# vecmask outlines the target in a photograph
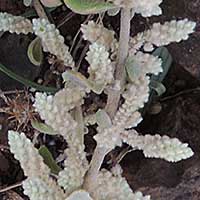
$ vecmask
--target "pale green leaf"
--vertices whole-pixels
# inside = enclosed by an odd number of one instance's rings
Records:
[[[74,71],[70,70],[65,72],[62,74],[62,77],[65,82],[70,81],[71,81],[75,84],[80,86],[81,87],[89,89],[98,94],[101,94],[104,88],[104,84],[99,85],[92,81],[86,78],[81,73]]]
[[[39,122],[36,120],[31,120],[31,123],[32,127],[39,131],[39,132],[44,133],[50,135],[55,135],[56,133],[51,126],[48,125],[44,123]]]
[[[102,129],[107,128],[112,126],[112,122],[109,116],[105,110],[98,110],[96,113],[96,119],[97,123]]]
[[[58,175],[58,174],[62,169],[58,166],[53,157],[51,153],[46,146],[41,146],[39,149],[39,154],[43,157],[44,161],[45,164],[50,168],[52,173]]]
[[[130,57],[128,57],[126,61],[125,66],[128,76],[128,78],[132,81],[136,80],[140,74],[141,70],[139,64],[138,66],[138,62],[136,62],[134,58]]]
[[[107,10],[112,9],[117,7],[113,4],[109,2],[105,2],[104,0],[64,0],[64,2],[66,5],[66,6],[70,8],[73,12],[81,14],[94,14],[107,11]]]

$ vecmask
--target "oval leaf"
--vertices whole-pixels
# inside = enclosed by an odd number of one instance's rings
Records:
[[[45,164],[50,168],[52,173],[58,175],[58,174],[62,169],[58,166],[53,157],[51,153],[46,146],[41,146],[39,149],[39,154],[43,157],[44,161]]]
[[[109,116],[105,110],[98,110],[96,113],[96,119],[97,123],[102,129],[111,127],[112,126],[112,122]]]
[[[35,120],[32,120],[31,123],[32,127],[39,131],[39,132],[51,135],[55,135],[56,133],[53,129],[53,128],[44,123],[39,122]]]
[[[62,77],[65,82],[70,81],[79,86],[85,88],[87,88],[98,94],[101,94],[104,88],[104,84],[99,85],[92,81],[88,79],[80,73],[75,71],[69,70],[67,71],[65,71],[62,75]]]
[[[105,2],[104,0],[64,0],[64,2],[68,8],[70,8],[73,12],[81,14],[94,14],[107,11],[107,10],[112,9],[117,7],[113,4],[109,2]]]
[[[40,66],[42,62],[43,58],[43,53],[42,48],[41,41],[39,37],[36,37],[29,45],[28,49],[28,53],[27,51],[29,59],[31,62],[32,63],[37,66]]]

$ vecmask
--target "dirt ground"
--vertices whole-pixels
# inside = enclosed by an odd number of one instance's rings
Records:
[[[126,155],[120,163],[124,171],[124,175],[133,189],[142,191],[146,194],[150,194],[153,200],[200,200],[200,94],[200,0],[186,0],[178,1],[164,0],[162,6],[164,15],[145,19],[138,15],[132,19],[131,36],[149,27],[154,22],[163,22],[167,20],[187,18],[196,22],[197,24],[195,33],[186,41],[176,44],[171,44],[167,47],[173,58],[173,63],[168,74],[164,80],[164,84],[167,89],[166,93],[160,97],[155,99],[148,108],[143,121],[137,129],[141,133],[166,135],[179,138],[183,142],[187,142],[196,154],[190,159],[176,163],[169,163],[160,159],[145,159],[141,151],[135,151]],[[42,67],[35,67],[29,61],[26,55],[26,51],[28,44],[33,38],[32,36],[19,36],[8,34],[4,34],[0,39],[0,62],[9,67],[17,73],[31,80],[37,80],[40,78],[48,77],[48,84],[55,85],[57,77],[51,75],[46,59]],[[0,189],[21,182],[24,177],[23,173],[18,163],[9,152],[9,148],[7,142],[7,130],[18,124],[9,120],[9,115],[0,113],[0,125],[2,125],[0,131]],[[74,15],[71,19],[60,26],[61,33],[65,36],[66,42],[70,45],[82,22],[87,18],[86,16]],[[9,93],[11,99],[16,99],[16,92],[11,90],[18,88],[22,93],[19,101],[23,101],[27,102],[27,93],[22,91],[23,86],[0,72],[0,89]],[[21,14],[29,11],[30,8],[25,8],[20,1],[0,0],[0,11],[4,11],[15,14]],[[60,138],[53,138],[40,136],[37,145],[44,144],[48,146],[55,157],[57,156],[59,151],[64,149],[66,146]],[[56,25],[61,24],[70,11],[65,8],[58,8],[51,12],[51,16]],[[0,199],[28,199],[23,196],[21,186],[17,188],[0,194]],[[104,20],[105,24],[114,29],[118,34],[119,30],[119,16],[111,17],[106,16]],[[91,152],[94,148],[94,143],[88,135],[86,151]],[[19,128],[29,132],[28,136],[33,138],[33,130],[28,125]],[[77,57],[80,55],[84,42],[75,53]],[[0,98],[0,107],[7,105]],[[94,96],[99,101],[105,97],[98,98]],[[89,131],[93,132],[92,126]],[[103,104],[103,99],[100,104]],[[28,120],[27,124],[31,123]]]

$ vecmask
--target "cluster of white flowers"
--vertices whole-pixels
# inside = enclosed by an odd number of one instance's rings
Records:
[[[159,6],[162,2],[162,0],[150,0],[152,1],[146,0],[112,0],[113,3],[118,6],[123,7],[132,8],[133,13],[139,13],[144,17],[148,17],[154,15],[158,15],[162,14],[162,11],[160,7]]]
[[[98,134],[95,135],[94,138],[96,141],[99,147],[104,148],[111,150],[115,148],[117,146],[121,146],[122,142],[120,137],[119,136],[120,133],[123,132],[123,128],[120,126],[112,126],[108,128],[101,128],[99,127],[97,128]]]
[[[123,94],[125,101],[122,105],[117,112],[113,122],[115,126],[116,125],[120,125],[125,128],[131,127],[130,126],[130,120],[132,121],[133,125],[133,126],[137,126],[137,124],[141,121],[141,117],[139,113],[137,111],[138,109],[143,107],[146,102],[148,101],[149,95],[149,77],[147,76],[142,76],[136,81],[138,82],[128,84],[127,87],[127,88]],[[128,121],[128,125],[127,123]]]
[[[94,191],[94,196],[98,198],[96,199],[103,200],[120,200],[124,199],[129,200],[150,200],[150,196],[143,196],[141,192],[139,192],[133,193],[126,180],[126,179],[121,176],[121,174],[117,175],[115,175],[110,172],[106,170],[102,170],[99,174],[98,179],[97,178],[98,182],[96,189]]]
[[[86,24],[82,24],[81,28],[82,34],[83,32],[83,37],[84,39],[89,41],[92,43],[97,43],[97,44],[105,46],[105,47],[108,51],[110,48],[113,53],[116,50],[117,46],[117,41],[114,37],[114,31],[112,31],[104,27],[103,24],[98,24],[93,21],[90,21]]]
[[[36,111],[38,112],[43,120],[45,120],[45,123],[53,128],[58,133],[63,135],[65,139],[67,138],[68,140],[68,133],[70,136],[69,132],[73,132],[75,129],[77,125],[76,121],[74,120],[68,111],[69,111],[69,106],[64,104],[57,104],[56,100],[55,102],[54,100],[54,96],[45,94],[46,93],[36,93],[34,106]],[[66,98],[72,98],[66,95],[61,97],[68,99]],[[63,100],[65,103],[66,101],[67,100]],[[62,100],[58,100],[61,101],[62,101]]]
[[[194,32],[194,29],[196,25],[196,23],[188,20],[189,19],[185,19],[181,20],[177,20],[179,21],[174,20],[167,22],[163,24],[158,23],[154,23],[152,27],[148,30],[141,33],[138,33],[135,37],[131,38],[130,43],[131,47],[137,49],[135,50],[139,49],[145,42],[148,45],[144,46],[145,50],[149,51],[149,48],[145,48],[145,47],[149,47],[149,44],[153,44],[157,46],[162,46],[167,45],[172,42],[179,42],[182,40],[187,40],[190,34]]]
[[[52,179],[50,177],[50,169],[44,164],[43,159],[39,154],[37,150],[34,147],[30,140],[26,137],[24,133],[19,134],[18,132],[13,131],[9,131],[8,138],[11,152],[14,153],[15,158],[19,161],[23,169],[26,176],[28,176],[28,179],[23,182],[23,187],[25,192],[31,199],[36,200],[50,199],[53,197],[57,197],[52,199],[57,200],[65,199],[64,198],[64,193],[61,189],[61,188],[57,186],[56,182]],[[50,197],[54,192],[54,196]],[[49,198],[44,198],[44,197],[48,197]],[[31,158],[31,163],[30,161]]]
[[[105,47],[103,45],[96,43],[92,43],[94,44],[90,45],[89,50],[87,53],[86,59],[90,65],[88,70],[89,74],[90,74],[89,79],[95,82],[100,85],[105,85],[111,83],[113,80],[114,67],[113,64],[109,58],[109,54]]]
[[[24,194],[28,195],[31,200],[42,200],[46,199],[51,200],[93,200],[88,192],[81,189],[85,173],[89,166],[87,164],[87,168],[83,165],[80,164],[81,162],[76,155],[70,155],[70,152],[67,153],[69,158],[67,159],[76,159],[76,161],[72,160],[67,164],[65,169],[59,173],[58,181],[59,187],[54,180],[49,177],[47,180],[47,175],[49,176],[50,172],[49,168],[42,162],[42,159],[30,141],[24,134],[20,134],[16,132],[10,131],[9,134],[9,143],[12,151],[15,155],[16,159],[19,160],[22,167],[25,171],[28,177],[23,183]],[[98,182],[92,193],[98,200],[108,200],[106,199],[115,200],[124,200],[124,197],[129,200],[150,200],[150,196],[143,196],[141,192],[133,193],[131,189],[125,179],[121,175],[122,171],[121,168],[114,171],[118,171],[114,174],[106,170],[100,171],[98,177]],[[27,165],[30,163],[30,166],[27,172],[27,166],[25,165],[25,161]],[[31,158],[31,163],[26,160]],[[60,188],[62,187],[64,191]]]
[[[30,140],[28,139],[27,138],[24,133],[21,133],[21,135],[14,131],[9,131],[8,138],[9,143],[11,152],[14,153],[14,157],[18,160],[19,160],[22,167],[26,176],[31,177],[38,177],[44,179],[48,179],[50,173],[50,169],[43,163],[43,159],[42,158],[38,153],[38,152],[34,147]],[[30,159],[31,157],[31,161],[30,163]]]
[[[32,33],[33,31],[32,25],[31,21],[23,17],[19,16],[14,16],[10,14],[6,13],[4,13],[0,12],[0,31],[7,32],[5,31],[9,31],[11,33],[15,33],[19,34],[21,33],[25,34]]]
[[[71,149],[70,148],[66,150],[66,153],[68,157],[65,161],[65,168],[59,173],[58,180],[58,184],[65,189],[65,193],[69,195],[71,193],[82,186],[84,179],[85,174],[89,167],[87,161],[79,157],[80,153],[75,152]]]
[[[45,182],[41,179],[37,177],[28,177],[23,183],[24,194],[28,196],[32,200],[64,200],[66,196],[62,190],[56,184],[56,182],[52,181],[50,183],[50,179],[49,177],[49,182]]]
[[[55,96],[51,95],[47,95],[46,93],[36,93],[35,97],[35,101],[34,105],[35,109],[40,115],[43,120],[56,131],[57,131],[61,134],[63,134],[64,130],[65,132],[72,131],[76,128],[76,123],[69,112],[71,110],[76,106],[81,105],[83,102],[83,98],[85,94],[85,92],[77,87],[71,87],[69,88],[65,88],[56,93]]]
[[[64,64],[68,66],[73,67],[74,66],[74,62],[72,56],[70,55],[68,46],[64,43],[64,38],[60,33],[58,29],[57,30],[54,24],[50,24],[46,19],[33,19],[32,24],[33,22],[33,28],[34,32],[37,36],[41,38],[44,51],[49,52],[57,56],[60,60],[64,61]]]
[[[156,56],[150,55],[152,54],[143,53],[139,51],[135,54],[131,55],[130,53],[129,56],[131,56],[133,62],[132,63],[132,68],[135,73],[135,78],[133,79],[136,79],[136,77],[139,77],[143,75],[144,74],[152,74],[157,75],[163,71],[162,66],[161,68],[162,62],[162,60]]]
[[[176,138],[170,138],[167,136],[153,135],[149,135],[141,136],[134,130],[128,132],[126,131],[123,133],[121,135],[123,141],[131,146],[140,150],[143,150],[145,157],[157,158],[161,158],[166,160],[170,162],[177,162],[184,159],[190,158],[194,154],[192,150],[188,145],[187,143],[181,143],[181,141]]]

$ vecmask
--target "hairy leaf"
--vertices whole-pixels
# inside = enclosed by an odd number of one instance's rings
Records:
[[[105,110],[98,110],[96,113],[96,119],[98,124],[102,129],[110,127],[112,124],[112,122],[109,116]]]
[[[41,146],[39,149],[39,154],[43,157],[44,161],[45,164],[50,168],[52,173],[58,175],[58,174],[62,169],[58,166],[53,157],[51,153],[46,146]]]
[[[80,14],[94,14],[106,11],[110,9],[116,8],[116,6],[109,2],[107,2],[103,0],[64,0],[65,3],[67,7],[68,7],[73,11]]]
[[[39,122],[36,120],[32,120],[31,123],[32,127],[41,132],[42,133],[48,134],[51,135],[55,135],[56,133],[51,126],[48,125],[44,123]]]

